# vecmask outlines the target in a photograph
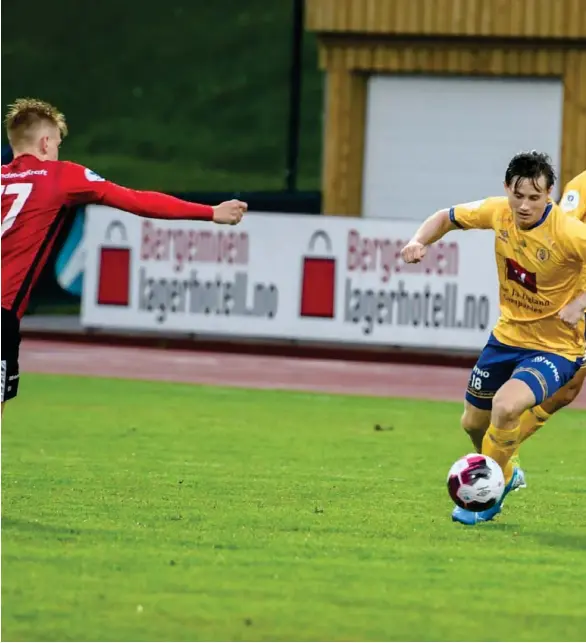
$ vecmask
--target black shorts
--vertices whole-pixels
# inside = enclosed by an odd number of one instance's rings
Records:
[[[20,324],[16,315],[10,311],[2,308],[1,317],[1,401],[4,402],[16,397],[18,389],[19,379],[19,351],[21,338],[20,335]]]

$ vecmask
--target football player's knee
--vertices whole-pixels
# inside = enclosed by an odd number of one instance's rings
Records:
[[[479,412],[466,407],[461,418],[461,427],[468,433],[486,429],[488,425],[487,416],[487,412]]]
[[[519,400],[512,395],[508,391],[501,389],[496,394],[494,398],[492,407],[493,411],[493,416],[498,418],[502,422],[513,422],[520,416],[525,409],[525,407],[521,405]]]

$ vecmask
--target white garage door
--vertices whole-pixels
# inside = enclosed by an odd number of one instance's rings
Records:
[[[463,77],[415,76],[373,76],[369,79],[362,212],[364,217],[421,220],[438,209],[458,203],[503,194],[502,184],[507,163],[519,151],[534,149],[548,153],[558,170],[561,151],[563,88],[561,80],[513,79],[494,79]]]

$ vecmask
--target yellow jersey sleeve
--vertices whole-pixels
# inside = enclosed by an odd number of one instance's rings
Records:
[[[560,207],[565,213],[582,221],[586,222],[586,171],[585,171],[570,181],[566,186],[560,202]]]
[[[450,221],[459,228],[466,230],[471,229],[492,229],[495,211],[496,211],[495,204],[496,199],[488,198],[486,199],[457,205],[450,208],[449,213]]]
[[[575,218],[568,217],[565,223],[563,236],[560,240],[564,251],[566,255],[570,260],[582,262],[586,264],[586,224]],[[583,269],[582,276],[585,274]]]

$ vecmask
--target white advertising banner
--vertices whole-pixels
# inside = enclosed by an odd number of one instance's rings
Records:
[[[238,227],[217,226],[207,222],[144,219],[104,206],[88,206],[84,242],[87,253],[83,293],[82,322],[85,327],[220,335],[362,343],[425,348],[480,349],[498,316],[498,292],[491,231],[456,231],[429,249],[423,263],[404,265],[399,251],[413,233],[417,223],[339,217],[249,213]]]

